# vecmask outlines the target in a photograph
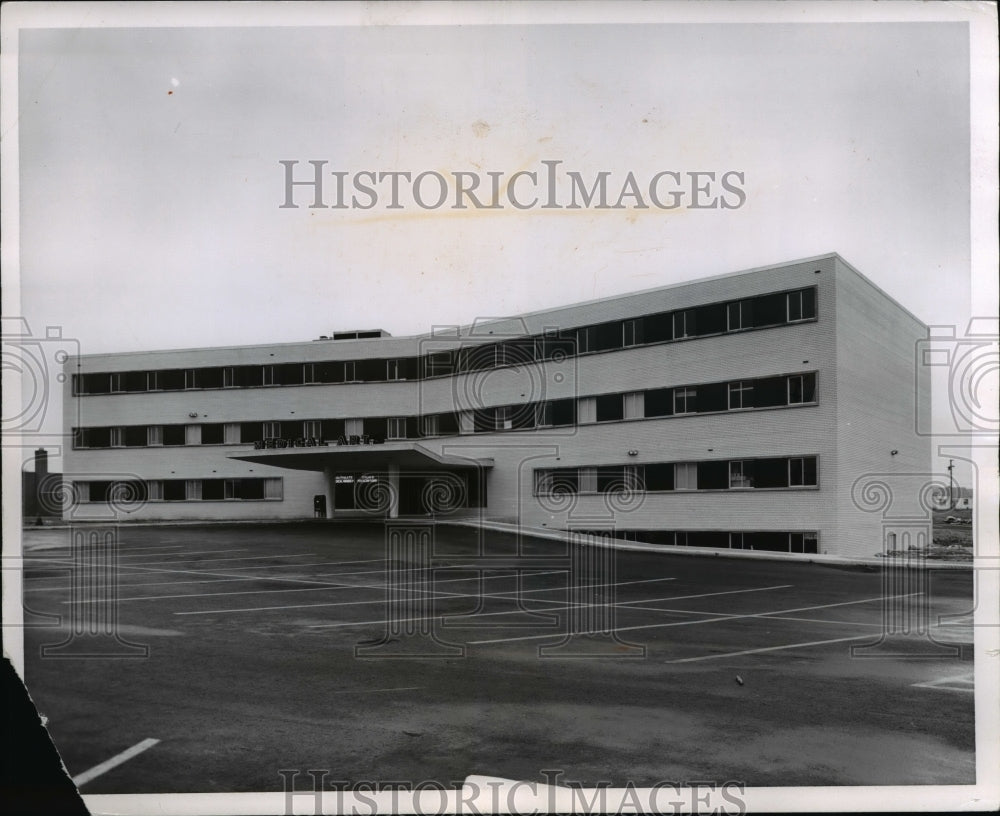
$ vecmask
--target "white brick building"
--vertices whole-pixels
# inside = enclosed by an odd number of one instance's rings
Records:
[[[870,556],[881,549],[880,518],[856,508],[850,490],[865,473],[930,473],[931,442],[915,433],[915,413],[929,409],[929,387],[915,382],[914,349],[927,327],[833,253],[820,257],[413,337],[393,338],[380,331],[343,333],[303,343],[95,355],[67,362],[74,388],[66,388],[64,415],[75,442],[63,469],[76,488],[75,518],[106,515],[108,500],[124,519],[292,519],[326,517],[426,515],[519,523],[526,528],[616,530],[626,538],[664,544]]]

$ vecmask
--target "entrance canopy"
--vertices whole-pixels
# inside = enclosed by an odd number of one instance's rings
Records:
[[[295,447],[234,452],[227,454],[228,458],[272,466],[299,470],[322,471],[328,468],[339,471],[387,471],[391,468],[422,470],[452,470],[456,468],[491,468],[495,461],[491,458],[476,458],[437,453],[417,442],[411,440],[368,445],[333,445],[310,447]]]

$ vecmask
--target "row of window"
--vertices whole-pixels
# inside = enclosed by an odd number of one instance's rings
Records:
[[[563,359],[578,355],[789,324],[815,319],[817,312],[816,287],[801,289],[609,322],[539,335],[439,351],[412,357],[306,363],[266,364],[73,375],[74,395],[87,395],[204,389],[415,380],[447,376],[508,366]]]
[[[606,493],[625,491],[644,492],[796,488],[818,486],[817,456],[777,457],[598,466],[590,466],[550,469],[535,469],[535,495]]]
[[[314,419],[310,420],[97,427],[75,429],[74,445],[78,448],[101,448],[231,444],[249,444],[271,439],[310,439],[334,441],[358,436],[383,441],[514,430],[530,430],[636,419],[777,407],[815,403],[817,398],[817,373],[810,373],[602,395],[410,417],[372,417],[352,419]]]
[[[143,503],[149,501],[255,501],[272,500],[279,501],[283,499],[283,487],[282,478],[225,478],[95,481],[79,481],[74,483],[76,497],[83,502]]]
[[[629,530],[576,530],[572,532],[600,537],[610,536],[620,540],[672,546],[702,547],[719,549],[748,550],[811,554],[818,554],[818,536],[816,532],[766,531],[743,532],[711,531]]]

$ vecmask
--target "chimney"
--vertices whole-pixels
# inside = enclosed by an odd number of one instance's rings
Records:
[[[38,448],[35,452],[35,465],[36,483],[39,483],[41,479],[48,474],[48,454],[46,448]]]

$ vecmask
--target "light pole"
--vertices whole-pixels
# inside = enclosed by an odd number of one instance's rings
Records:
[[[954,511],[954,502],[953,479],[953,469],[954,467],[953,460],[950,459],[948,468],[949,474],[949,509]]]

